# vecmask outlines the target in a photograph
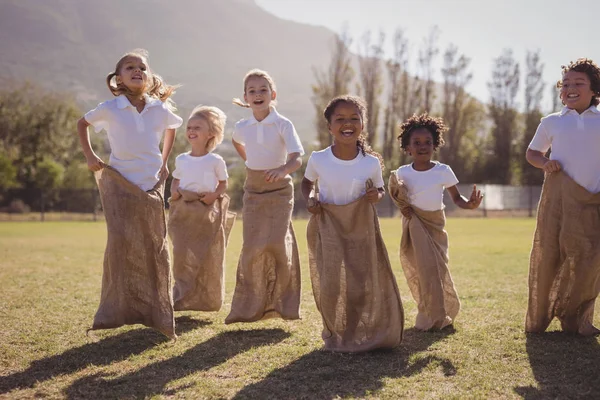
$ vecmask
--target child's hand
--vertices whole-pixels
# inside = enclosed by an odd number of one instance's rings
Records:
[[[544,163],[542,170],[547,173],[557,172],[561,170],[562,169],[560,163],[556,160],[549,160]]]
[[[409,206],[407,206],[400,209],[400,210],[402,214],[405,218],[410,220],[412,216],[413,212],[412,208]]]
[[[215,192],[204,192],[199,194],[200,196],[200,201],[207,205],[211,205],[212,204],[219,198],[219,194]]]
[[[94,172],[100,170],[104,167],[105,163],[95,154],[93,154],[89,156],[86,156],[87,165],[89,170]]]
[[[312,197],[308,199],[307,206],[307,210],[312,214],[318,214],[322,211],[321,210],[320,202],[313,197]]]
[[[374,187],[371,187],[366,190],[366,194],[365,195],[368,201],[369,202],[373,204],[379,202],[382,197],[383,197],[381,193],[378,189]]]
[[[171,200],[177,200],[181,198],[182,196],[180,192],[176,190],[177,191],[171,192]]]
[[[276,182],[284,178],[287,174],[285,170],[285,165],[274,169],[264,171],[265,180],[268,182]]]
[[[476,185],[473,185],[473,190],[469,199],[467,203],[467,208],[470,209],[474,209],[478,208],[482,201],[483,197],[480,190],[477,190]]]
[[[167,178],[169,174],[169,170],[167,165],[166,163],[162,165],[160,171],[159,170],[159,175],[162,179],[166,179]]]

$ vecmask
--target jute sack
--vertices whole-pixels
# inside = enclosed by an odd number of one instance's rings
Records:
[[[526,332],[544,332],[554,317],[559,318],[563,330],[574,333],[589,334],[597,332],[593,326],[594,305],[600,290],[600,193],[592,194],[562,171],[546,175],[538,208],[537,221],[530,258],[529,283],[529,302],[526,320]]]
[[[403,182],[398,182],[396,171],[392,171],[389,179],[388,188],[390,196],[398,207],[402,208],[408,206],[412,208],[413,214],[410,219],[402,218],[402,236],[400,246],[400,260],[410,291],[418,306],[415,328],[422,330],[430,330],[441,329],[453,323],[460,309],[460,303],[448,266],[448,237],[445,228],[445,214],[443,210],[431,211],[422,210],[410,204],[408,191]]]
[[[375,207],[362,197],[347,205],[321,204],[321,212],[311,216],[307,229],[310,273],[314,297],[323,322],[322,336],[325,350],[344,352],[357,352],[383,348],[393,348],[400,344],[403,334],[404,312],[399,292],[382,237]]]
[[[222,305],[225,291],[224,284],[225,251],[228,238],[235,219],[235,213],[228,212],[229,202],[229,197],[225,195],[210,205],[206,205],[200,201],[200,197],[198,193],[180,189],[181,197],[176,200],[170,199],[168,230],[173,246],[173,275],[175,282],[173,290],[174,307],[175,311],[189,310],[200,311],[219,311]]]
[[[285,179],[270,183],[265,181],[263,171],[259,171],[247,169],[247,175],[244,187],[243,208],[243,245],[238,265],[235,291],[232,300],[231,310],[225,321],[226,324],[238,322],[249,322],[278,317],[288,320],[299,319],[300,290],[301,286],[300,275],[300,264],[297,244],[291,221],[294,194],[292,180],[289,174]]]
[[[175,334],[170,272],[170,262],[168,249],[163,192],[164,181],[160,180],[153,189],[147,192],[130,182],[114,169],[108,166],[95,173],[107,226],[107,244],[105,253],[100,306],[94,318],[92,330],[116,328],[128,324],[142,324],[155,329],[171,338],[177,338]]]

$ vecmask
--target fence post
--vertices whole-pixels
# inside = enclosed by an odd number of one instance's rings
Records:
[[[93,206],[93,221],[96,222],[97,220],[97,214],[98,206],[97,201],[98,203],[97,194],[97,190],[94,188],[93,190],[92,188]]]
[[[41,216],[41,221],[44,222],[45,220],[45,204],[44,193],[43,189],[40,189],[40,196],[41,210],[40,208]]]

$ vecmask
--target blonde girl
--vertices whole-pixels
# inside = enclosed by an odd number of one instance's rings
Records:
[[[218,311],[221,307],[224,296],[224,267],[227,236],[230,228],[228,215],[229,198],[225,194],[228,176],[225,161],[212,151],[223,141],[226,116],[219,108],[207,106],[198,106],[192,112],[187,122],[186,137],[191,146],[191,151],[181,154],[176,158],[171,187],[171,194],[169,216],[169,235],[172,241],[174,258],[173,273],[175,281],[173,292],[175,310]]]
[[[148,52],[138,49],[127,53],[120,58],[113,72],[107,76],[106,83],[114,98],[100,104],[81,118],[78,123],[78,134],[89,169],[95,171],[108,228],[108,240],[105,255],[101,302],[95,317],[92,329],[115,328],[125,324],[141,323],[155,328],[170,337],[175,337],[169,270],[170,266],[166,243],[166,226],[163,195],[164,179],[168,173],[167,162],[174,141],[175,129],[181,125],[182,119],[173,113],[174,108],[170,98],[176,87],[166,84],[148,65]],[[104,129],[107,133],[111,151],[108,166],[97,156],[90,144],[88,128],[91,124],[97,133]],[[164,143],[161,152],[160,143],[164,135]]]
[[[244,101],[235,98],[233,103],[251,109],[252,115],[235,123],[233,144],[246,166],[247,175],[244,187],[243,224],[243,246],[238,265],[236,285],[230,313],[226,319],[225,323],[248,322],[275,317],[286,319],[299,319],[300,281],[300,267],[298,249],[291,221],[294,195],[291,174],[301,166],[301,156],[305,153],[292,123],[275,109],[277,94],[275,82],[267,72],[255,69],[248,72],[243,80]]]

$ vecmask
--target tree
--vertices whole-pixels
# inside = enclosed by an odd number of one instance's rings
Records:
[[[331,145],[331,136],[328,131],[327,123],[323,117],[323,111],[330,100],[335,97],[349,92],[349,87],[354,77],[354,71],[351,66],[351,55],[349,50],[352,40],[348,33],[348,29],[345,25],[342,30],[341,34],[335,36],[330,65],[327,71],[312,69],[317,83],[312,86],[313,95],[312,100],[315,107],[316,115],[315,124],[317,131],[319,148],[323,148]]]
[[[380,106],[380,102],[379,97],[382,90],[382,67],[383,45],[385,38],[385,34],[380,32],[378,40],[375,44],[371,44],[371,32],[367,31],[362,37],[358,47],[359,59],[359,77],[361,93],[368,106],[367,115],[367,124],[366,129],[369,134],[369,142],[374,148],[377,144],[377,135]]]
[[[393,162],[396,137],[397,129],[400,118],[403,118],[402,111],[402,101],[407,101],[407,89],[405,85],[406,70],[408,59],[408,41],[402,29],[398,28],[395,33],[394,38],[394,51],[392,59],[386,63],[390,88],[388,96],[388,102],[385,110],[383,136],[383,146],[382,157],[388,162]]]
[[[541,185],[543,181],[543,173],[538,169],[530,165],[526,160],[525,153],[534,135],[542,117],[541,106],[545,84],[542,78],[544,65],[540,63],[540,50],[535,51],[527,51],[526,58],[525,89],[524,130],[523,137],[518,155],[521,162],[521,183],[525,185]]]
[[[492,183],[505,184],[511,184],[512,176],[512,165],[514,160],[513,141],[515,137],[517,112],[515,99],[519,86],[519,79],[520,71],[519,64],[513,59],[512,50],[505,49],[499,57],[494,60],[491,80],[488,84],[491,96],[489,112],[493,122],[492,135],[492,147],[487,164],[486,171],[487,180]]]
[[[466,118],[471,117],[475,117],[475,113],[467,113],[466,108],[472,100],[466,92],[466,87],[470,82],[472,78],[472,74],[469,70],[470,59],[463,55],[458,56],[458,48],[451,43],[444,54],[444,65],[442,69],[443,83],[442,114],[444,121],[448,127],[448,131],[445,135],[445,144],[440,150],[440,159],[453,167],[455,171],[464,170],[463,159],[465,155],[462,143],[471,121]]]
[[[433,26],[430,30],[429,34],[423,39],[423,46],[419,52],[419,67],[420,71],[423,97],[422,111],[430,113],[435,96],[434,65],[434,61],[439,53],[439,48],[437,47],[437,43],[440,33],[438,26]]]
[[[68,166],[72,161],[80,162],[82,158],[76,133],[76,123],[81,114],[72,97],[66,93],[50,92],[31,84],[27,83],[13,88],[5,89],[0,91],[0,138],[7,156],[17,170],[17,179],[23,187],[36,187],[38,170],[50,160],[63,167]]]

